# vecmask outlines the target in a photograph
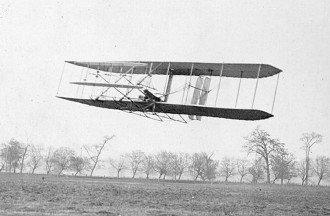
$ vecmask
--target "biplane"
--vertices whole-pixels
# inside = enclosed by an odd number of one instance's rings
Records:
[[[162,121],[166,119],[184,122],[187,122],[185,115],[191,120],[201,120],[201,116],[241,120],[261,120],[273,117],[273,115],[267,112],[253,108],[255,98],[259,79],[269,77],[280,73],[282,70],[267,64],[244,64],[222,63],[175,62],[126,61],[122,62],[90,62],[66,61],[68,64],[85,68],[95,77],[94,81],[85,79],[69,83],[78,86],[82,88],[86,87],[99,88],[103,89],[99,94],[89,98],[56,96],[66,100],[103,108],[119,110]],[[222,77],[236,78],[240,79],[256,79],[256,83],[252,105],[251,109],[242,109],[232,108],[222,108],[216,106],[220,88]],[[182,76],[187,78],[181,90],[182,94],[181,102],[169,102],[169,99],[174,92],[172,89],[173,78]],[[208,96],[210,92],[211,79],[217,77],[219,80],[217,86],[215,104],[214,106],[207,105]],[[162,76],[164,80],[164,91],[155,92],[155,88],[145,82],[147,80],[158,76]],[[112,97],[108,95],[109,91],[117,92],[118,97]],[[132,76],[138,76],[139,80],[133,81]],[[239,85],[236,102],[237,104],[240,88],[240,82]],[[277,77],[276,88],[273,103],[274,104],[278,81]],[[196,77],[196,82],[192,83],[192,77]],[[109,78],[116,76],[115,81]],[[188,101],[189,90],[191,96]]]

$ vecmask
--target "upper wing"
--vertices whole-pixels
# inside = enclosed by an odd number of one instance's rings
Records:
[[[123,73],[127,72],[135,74],[144,74],[149,73],[161,75],[166,75],[168,71],[168,68],[170,68],[173,75],[180,75],[187,76],[191,74],[191,68],[192,70],[192,75],[195,76],[220,76],[221,72],[223,77],[248,78],[257,78],[258,76],[259,67],[260,67],[259,78],[267,77],[272,76],[281,72],[281,70],[271,65],[265,64],[247,64],[225,63],[210,63],[176,62],[156,62],[144,61],[138,62],[134,61],[114,62],[88,62],[66,61],[69,63],[80,66],[94,69],[107,72],[119,73]]]

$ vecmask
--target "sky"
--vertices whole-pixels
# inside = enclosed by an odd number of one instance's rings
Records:
[[[325,0],[315,2],[303,0],[277,1],[259,0],[239,1],[158,1],[154,0],[130,1],[63,1],[23,1],[0,0],[0,99],[0,142],[4,143],[14,138],[20,141],[55,147],[65,146],[80,151],[82,145],[99,143],[105,135],[116,135],[107,148],[104,158],[113,157],[136,149],[151,153],[166,151],[193,153],[203,151],[214,154],[214,158],[219,159],[225,156],[234,157],[247,157],[241,146],[245,143],[244,138],[258,126],[285,143],[287,148],[299,158],[304,156],[300,139],[303,132],[315,132],[323,135],[323,142],[313,147],[312,156],[321,155],[330,155],[330,95],[329,51],[330,47],[330,2]],[[242,121],[214,118],[205,118],[185,124],[174,122],[159,122],[122,112],[97,108],[58,99],[56,95],[65,60],[82,61],[172,61],[232,63],[261,63],[270,64],[283,70],[280,76],[273,118],[260,121]],[[256,105],[264,103],[269,113],[277,77],[271,77],[268,81],[260,80],[256,101]],[[232,98],[223,106],[233,107],[239,80],[225,80],[220,95],[226,91],[232,92]],[[247,87],[242,94],[252,98],[253,90]],[[239,103],[240,108],[250,108],[250,105]],[[255,85],[242,80],[242,90],[245,85]]]

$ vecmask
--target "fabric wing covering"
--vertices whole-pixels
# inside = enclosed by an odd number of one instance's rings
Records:
[[[265,64],[224,63],[217,63],[171,62],[160,62],[140,61],[142,62],[134,61],[112,62],[87,62],[69,61],[65,61],[68,63],[101,71],[115,73],[123,73],[128,72],[134,74],[144,74],[148,73],[160,75],[164,75],[168,74],[169,64],[173,75],[178,75],[189,76],[190,74],[194,76],[219,76],[222,74],[223,77],[244,78],[257,78],[260,65],[260,69],[259,78],[270,77],[283,71],[271,65]]]
[[[195,105],[189,105],[173,104],[161,102],[156,102],[153,112],[179,114],[192,115],[213,117],[242,120],[260,120],[269,118],[274,116],[266,112],[260,110],[244,109],[234,109],[211,107]],[[126,101],[104,100],[80,99],[76,98],[58,97],[67,100],[81,103],[93,106],[110,109],[126,110],[130,111],[145,112],[143,108],[148,106],[148,102],[138,101],[133,103],[130,101]]]

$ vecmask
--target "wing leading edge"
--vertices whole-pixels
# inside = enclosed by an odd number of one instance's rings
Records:
[[[221,73],[223,77],[243,78],[257,78],[259,72],[259,78],[273,76],[283,71],[271,65],[267,64],[253,64],[231,63],[216,63],[184,62],[160,62],[142,61],[140,62],[136,61],[114,62],[87,62],[69,61],[65,61],[68,63],[105,72],[120,73],[127,71],[134,74],[145,74],[152,71],[152,74],[162,75],[166,75],[168,72],[169,64],[173,75],[177,75],[190,76],[192,68],[192,76],[220,76]]]
[[[269,118],[274,116],[266,112],[260,110],[244,109],[232,109],[224,108],[210,107],[195,105],[189,105],[173,104],[161,102],[156,102],[154,106],[150,106],[150,103],[143,101],[127,101],[105,100],[100,100],[82,99],[62,97],[58,97],[60,98],[71,101],[85,104],[89,105],[103,108],[124,110],[128,111],[137,112],[147,112],[166,113],[175,114],[192,115],[212,117],[241,120],[260,120]]]

